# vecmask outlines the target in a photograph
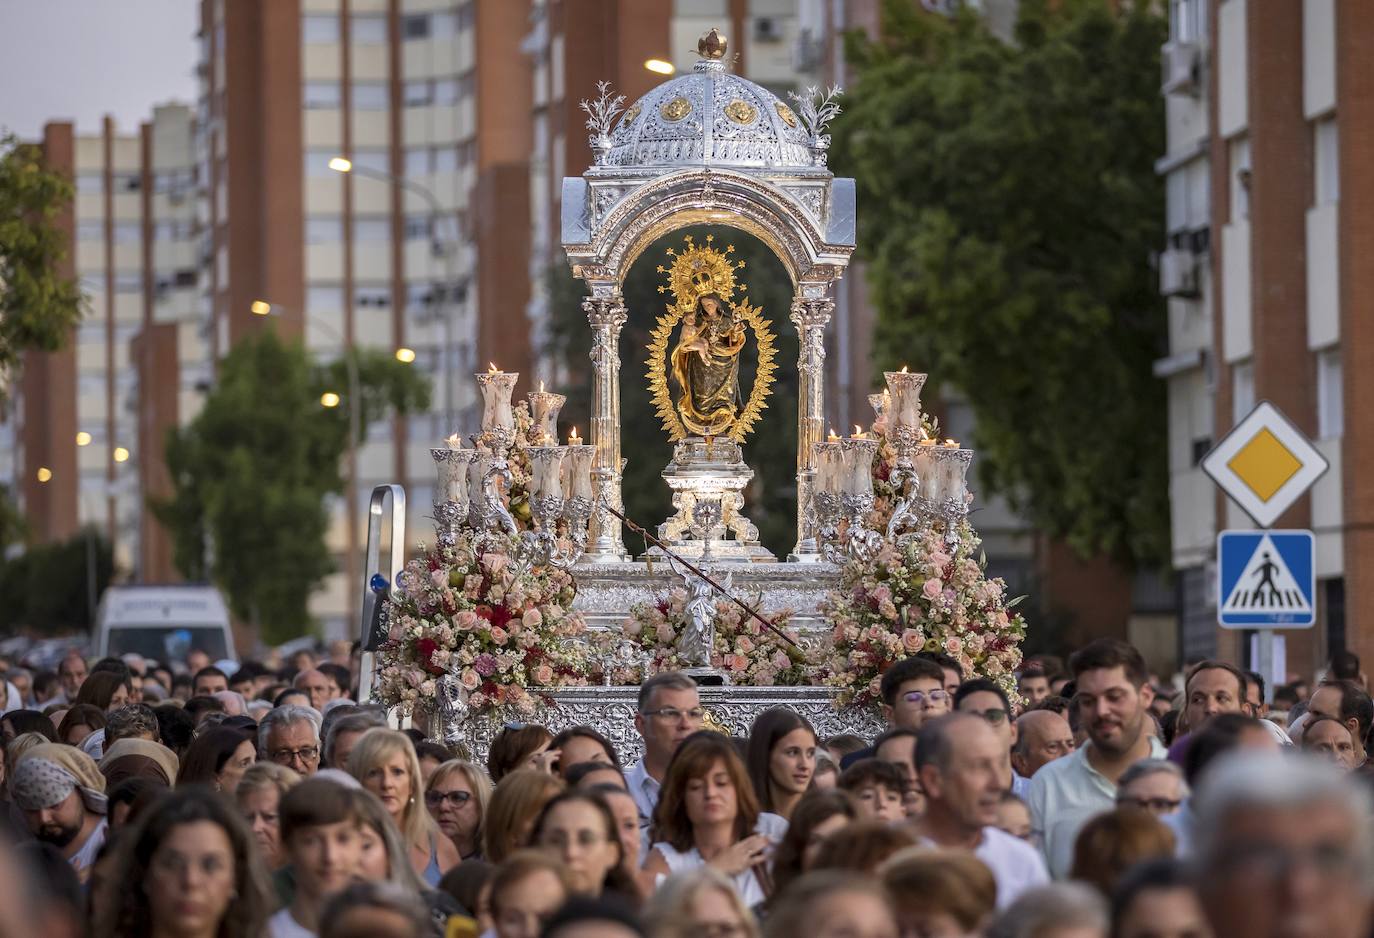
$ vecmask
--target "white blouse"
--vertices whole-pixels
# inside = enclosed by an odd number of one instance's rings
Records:
[[[696,846],[687,851],[679,851],[667,842],[657,842],[651,846],[662,856],[672,875],[688,871],[704,865],[705,861]],[[732,881],[746,907],[752,908],[765,900],[766,894],[753,869],[749,868],[733,876]],[[778,815],[765,812],[760,814],[754,829],[755,834],[763,834],[775,845],[779,843],[787,831],[789,821]],[[660,876],[660,881],[666,877]]]

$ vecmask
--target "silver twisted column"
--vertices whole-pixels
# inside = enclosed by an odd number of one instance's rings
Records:
[[[593,329],[593,345],[590,355],[594,368],[590,440],[596,451],[593,475],[595,502],[590,521],[589,543],[584,559],[589,562],[620,562],[626,555],[620,522],[604,507],[609,506],[623,512],[621,489],[620,391],[618,339],[628,316],[618,289],[593,286],[594,295],[584,300],[582,306]]]
[[[797,326],[799,341],[798,439],[797,476],[797,521],[798,539],[789,561],[815,561],[821,558],[816,528],[816,515],[812,506],[814,483],[813,445],[824,438],[824,364],[826,356],[824,334],[834,309],[834,300],[826,296],[797,295],[792,303],[790,319]]]

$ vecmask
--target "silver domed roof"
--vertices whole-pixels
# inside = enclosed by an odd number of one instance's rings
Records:
[[[652,89],[622,114],[611,135],[611,147],[603,166],[619,168],[703,166],[764,169],[789,168],[816,168],[806,129],[790,107],[767,89],[729,72],[722,60],[704,59],[695,64],[692,72],[675,78]]]

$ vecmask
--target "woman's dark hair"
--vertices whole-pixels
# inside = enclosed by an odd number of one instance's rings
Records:
[[[775,812],[770,766],[773,749],[782,738],[799,729],[805,729],[811,736],[814,744],[818,741],[814,728],[804,717],[787,707],[773,707],[761,713],[753,722],[749,735],[745,758],[749,776],[762,811]]]
[[[552,734],[543,725],[510,723],[503,727],[490,746],[487,762],[488,771],[493,783],[498,783],[504,776],[521,767],[528,758],[552,739]]]
[[[38,733],[54,743],[59,741],[56,729],[50,719],[39,711],[23,709],[9,712],[0,717],[0,723],[9,723],[12,728],[14,737],[30,732]]]
[[[194,718],[180,707],[173,704],[163,704],[153,709],[158,725],[158,730],[161,743],[181,757],[192,742],[195,726]]]
[[[127,675],[127,668],[126,673],[121,675],[111,671],[92,671],[82,684],[73,703],[77,705],[82,704],[90,704],[99,708],[102,712],[108,709],[111,700],[118,689],[123,686],[128,692],[132,691]]]
[[[789,884],[803,874],[803,860],[806,849],[816,827],[833,817],[841,816],[852,822],[858,819],[858,813],[849,794],[842,789],[813,790],[805,794],[793,810],[788,828],[775,853],[773,869],[774,895],[780,895]]]
[[[64,715],[58,728],[58,742],[67,743],[67,732],[79,726],[88,726],[93,732],[104,728],[106,724],[105,712],[103,708],[89,703],[79,703],[70,707]]]
[[[759,812],[758,802],[743,762],[729,738],[713,731],[703,730],[692,734],[681,743],[668,764],[653,819],[653,840],[663,841],[680,851],[689,851],[694,845],[692,823],[688,815],[685,797],[688,783],[707,774],[717,762],[722,763],[736,790],[737,808],[733,838],[736,842],[750,835],[757,824]]]
[[[540,933],[540,938],[556,938],[563,929],[589,923],[613,923],[638,936],[646,936],[647,932],[642,921],[628,902],[610,897],[593,898],[584,896],[572,896],[564,903],[544,925]]]
[[[218,726],[206,731],[194,739],[181,763],[176,782],[177,787],[190,784],[214,784],[224,765],[243,742],[253,742],[253,736],[244,730],[232,727]]]
[[[152,792],[151,798],[169,791],[168,786],[149,776],[132,776],[119,781],[107,790],[107,804],[109,811],[113,814],[113,808],[119,804],[129,804],[132,812],[134,807],[146,793]],[[125,823],[131,823],[134,819],[131,814]]]
[[[415,748],[417,759],[422,761],[426,758],[430,758],[442,764],[455,758],[452,752],[447,746],[429,740],[425,740],[415,744]]]
[[[570,740],[574,738],[584,738],[592,740],[600,746],[607,756],[612,766],[619,767],[620,763],[619,757],[612,742],[602,734],[592,727],[584,725],[580,725],[565,729],[554,736],[549,745],[549,749],[560,749]],[[560,761],[559,771],[566,779],[566,769],[571,766],[563,766]]]
[[[1119,934],[1121,922],[1132,905],[1141,894],[1154,890],[1170,890],[1183,889],[1191,892],[1196,890],[1196,880],[1185,865],[1172,858],[1143,861],[1121,876],[1111,897],[1111,913],[1112,935]]]
[[[593,791],[585,790],[569,790],[559,794],[544,805],[532,829],[531,846],[540,846],[546,824],[552,812],[563,804],[580,803],[591,806],[603,819],[605,836],[615,847],[618,857],[616,864],[607,872],[603,886],[603,892],[615,895],[629,902],[638,900],[638,890],[632,876],[624,870],[625,857],[614,814],[603,796]]]
[[[120,843],[112,876],[101,885],[103,895],[99,907],[107,911],[94,922],[93,938],[114,938],[155,933],[151,910],[147,897],[147,878],[154,854],[175,827],[206,821],[222,829],[230,843],[234,861],[235,895],[217,929],[217,938],[260,938],[272,908],[262,864],[258,861],[253,836],[228,800],[195,787],[171,792],[149,807],[140,820]]]

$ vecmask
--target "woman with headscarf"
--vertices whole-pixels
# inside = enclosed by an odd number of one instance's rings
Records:
[[[128,777],[147,777],[161,781],[163,785],[170,786],[177,777],[180,763],[171,750],[159,743],[138,738],[125,738],[117,741],[106,751],[99,764],[109,788]]]
[[[29,831],[38,839],[55,845],[84,882],[107,836],[105,781],[94,760],[79,750],[67,745],[44,743],[29,750],[17,763],[10,786],[14,801],[24,812]]]

